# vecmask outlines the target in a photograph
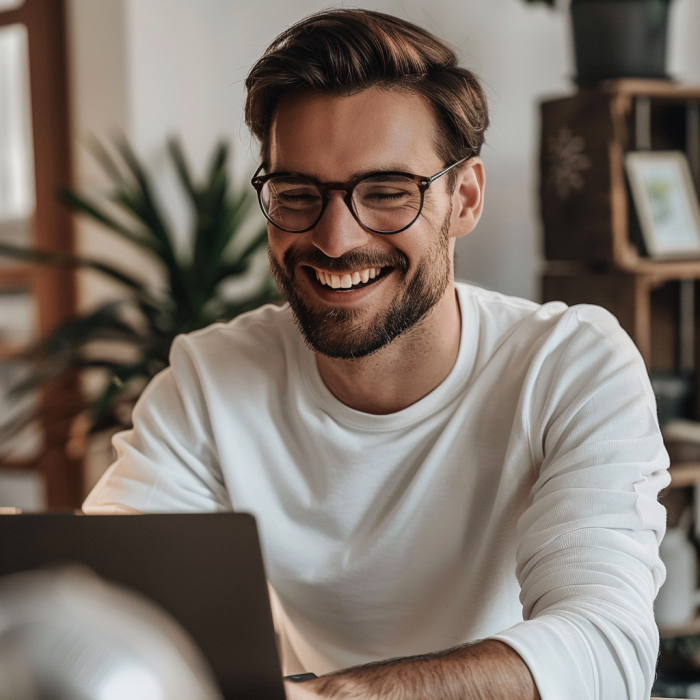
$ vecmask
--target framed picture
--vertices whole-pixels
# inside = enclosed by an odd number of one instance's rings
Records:
[[[660,259],[700,258],[700,208],[685,154],[679,151],[639,151],[626,153],[625,165],[635,206],[639,220],[643,239],[650,257]]]

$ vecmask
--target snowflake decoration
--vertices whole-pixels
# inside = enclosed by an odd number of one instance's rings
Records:
[[[567,199],[574,191],[581,190],[585,184],[583,173],[591,167],[592,163],[591,158],[585,153],[586,147],[586,140],[581,136],[575,136],[570,128],[561,128],[556,136],[550,137],[548,143],[548,158],[550,165],[548,179],[553,185],[560,199]]]

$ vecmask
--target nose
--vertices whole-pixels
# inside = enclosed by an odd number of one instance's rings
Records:
[[[329,257],[337,258],[350,251],[363,246],[369,242],[371,234],[367,231],[356,221],[344,200],[345,193],[341,191],[334,191],[329,193],[329,202],[321,219],[312,231],[312,243]]]

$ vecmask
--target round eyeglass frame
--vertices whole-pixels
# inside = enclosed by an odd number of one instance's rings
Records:
[[[420,176],[409,173],[397,171],[376,171],[368,173],[347,182],[333,182],[323,183],[312,177],[300,173],[288,171],[273,172],[266,175],[258,175],[265,166],[264,162],[259,166],[251,180],[251,185],[256,189],[260,208],[266,219],[274,226],[283,231],[291,233],[304,233],[316,227],[325,212],[330,199],[328,192],[335,190],[346,192],[343,200],[358,224],[370,232],[385,235],[391,235],[402,232],[414,224],[422,212],[424,201],[425,192],[433,182],[451,170],[472,158],[474,154],[470,154],[431,176]],[[414,181],[418,187],[420,194],[420,205],[414,218],[406,225],[401,228],[390,231],[385,231],[374,229],[361,221],[355,209],[352,197],[355,187],[362,181],[379,175],[402,176]],[[300,230],[289,229],[281,226],[269,216],[262,202],[262,191],[264,184],[273,178],[280,176],[303,178],[314,184],[318,188],[322,198],[322,205],[318,216],[312,225]]]

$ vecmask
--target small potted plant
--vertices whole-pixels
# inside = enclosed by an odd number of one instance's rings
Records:
[[[571,11],[577,71],[576,81],[581,86],[608,79],[625,78],[667,79],[666,62],[668,19],[671,0],[571,0]],[[525,0],[530,3],[539,2],[554,7],[557,0]]]
[[[9,257],[43,265],[59,265],[94,270],[123,286],[123,296],[59,325],[52,334],[8,361],[27,367],[27,374],[11,390],[11,398],[19,401],[44,384],[73,372],[86,370],[97,371],[103,376],[97,394],[86,399],[64,398],[61,419],[72,423],[71,436],[67,449],[74,458],[80,456],[88,433],[130,427],[131,409],[147,382],[169,363],[169,349],[175,337],[219,321],[227,321],[239,314],[281,297],[269,273],[232,297],[226,288],[229,283],[244,279],[256,255],[266,247],[267,229],[262,221],[251,227],[249,216],[256,209],[251,187],[233,187],[228,176],[228,147],[222,143],[217,146],[205,179],[195,181],[178,140],[168,143],[168,151],[192,214],[188,250],[178,250],[167,218],[155,198],[152,179],[126,142],[118,144],[116,159],[96,143],[94,152],[112,183],[110,191],[97,199],[66,190],[60,194],[65,204],[95,221],[154,260],[163,271],[163,282],[156,287],[133,276],[127,267],[44,250],[22,248],[0,242],[0,258]],[[9,423],[0,416],[0,443],[13,437],[36,417],[32,402],[24,402],[27,408]]]

